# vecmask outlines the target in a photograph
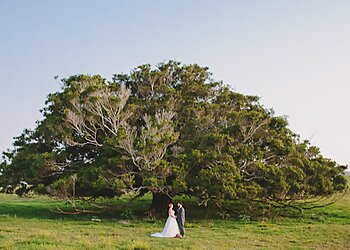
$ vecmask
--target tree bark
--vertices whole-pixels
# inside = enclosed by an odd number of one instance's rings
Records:
[[[153,196],[151,205],[150,210],[150,214],[152,214],[160,216],[167,215],[167,210],[169,202],[172,202],[172,199],[167,195],[163,193],[152,193],[152,197]]]

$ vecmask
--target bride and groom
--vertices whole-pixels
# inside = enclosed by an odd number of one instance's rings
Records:
[[[177,203],[178,208],[176,211],[176,216],[173,209],[173,203],[169,203],[168,208],[168,217],[166,223],[162,232],[152,234],[151,236],[156,237],[180,237],[178,238],[184,237],[184,233],[185,227],[184,229],[185,217],[185,210],[181,202]]]

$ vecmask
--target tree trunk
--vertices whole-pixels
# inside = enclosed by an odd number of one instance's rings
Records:
[[[153,198],[152,199],[152,203],[150,209],[150,215],[156,216],[160,216],[167,215],[167,209],[169,202],[173,201],[172,200],[169,196],[163,193],[152,193]]]

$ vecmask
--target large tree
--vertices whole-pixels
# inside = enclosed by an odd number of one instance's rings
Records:
[[[39,187],[47,193],[64,197],[73,193],[77,197],[94,197],[105,196],[112,197],[127,193],[137,197],[149,192],[153,194],[152,209],[160,212],[175,195],[185,194],[197,197],[201,203],[215,202],[220,207],[225,200],[242,199],[284,203],[318,197],[324,197],[346,189],[346,182],[343,175],[344,167],[321,155],[318,149],[306,141],[300,141],[299,137],[289,129],[285,118],[274,115],[273,111],[263,107],[256,96],[243,95],[235,92],[221,82],[215,82],[207,68],[196,65],[182,65],[177,62],[170,61],[156,66],[144,65],[132,70],[130,74],[118,74],[109,82],[99,76],[78,75],[63,79],[61,91],[49,95],[43,111],[44,118],[33,131],[25,130],[21,136],[15,138],[14,150],[5,152],[1,166],[1,185],[15,185],[24,181],[32,188]],[[73,184],[74,190],[69,189]]]

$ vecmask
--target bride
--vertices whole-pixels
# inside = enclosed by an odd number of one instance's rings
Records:
[[[179,234],[179,230],[175,214],[174,215],[173,204],[171,203],[169,203],[168,207],[168,211],[169,217],[168,217],[165,225],[163,231],[159,233],[155,233],[150,236],[157,237],[175,237]]]

